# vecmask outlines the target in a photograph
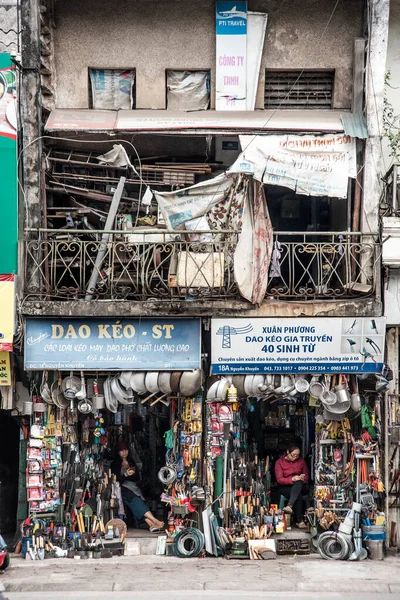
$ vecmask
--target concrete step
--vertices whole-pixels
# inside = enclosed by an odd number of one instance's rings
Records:
[[[125,555],[129,556],[150,555],[156,555],[157,541],[158,537],[155,533],[152,537],[142,537],[130,536],[126,538],[125,545]]]

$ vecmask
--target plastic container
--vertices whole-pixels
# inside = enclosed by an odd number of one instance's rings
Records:
[[[385,541],[386,539],[386,534],[385,532],[365,533],[363,531],[363,536],[362,536],[365,541],[371,540],[372,541]]]

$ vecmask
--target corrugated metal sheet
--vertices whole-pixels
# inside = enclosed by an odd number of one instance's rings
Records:
[[[190,112],[159,110],[125,110],[115,111],[79,109],[55,109],[51,114],[46,124],[46,131],[59,132],[71,131],[92,132],[111,131],[126,132],[135,131],[145,133],[161,133],[167,131],[182,134],[199,135],[203,134],[231,132],[240,133],[260,133],[270,131],[313,132],[344,132],[340,112],[328,110],[275,110],[253,111],[204,111]]]
[[[349,136],[361,139],[365,139],[369,138],[367,126],[364,116],[360,113],[342,113],[341,118],[344,129],[345,134],[349,135]]]

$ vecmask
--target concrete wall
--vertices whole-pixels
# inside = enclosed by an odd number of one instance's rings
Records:
[[[165,68],[211,69],[214,86],[215,50],[215,0],[122,0],[118,2],[110,0],[56,0],[55,12],[56,94],[56,106],[62,108],[88,108],[88,67],[121,68],[136,68],[137,78],[136,107],[165,109]],[[353,42],[362,32],[363,0],[340,2],[323,39],[322,34],[334,5],[323,0],[248,0],[248,10],[267,12],[269,16],[257,104],[257,108],[263,108],[264,68],[295,69],[336,68],[334,108],[351,108]]]
[[[400,0],[391,0],[390,7],[389,34],[387,53],[386,70],[391,72],[390,81],[390,85],[386,85],[386,97],[393,107],[395,115],[400,115],[400,46],[399,42],[400,30]],[[393,161],[390,155],[390,149],[384,137],[383,144],[384,149],[383,158],[385,172],[389,169]],[[398,128],[400,125],[400,119],[395,124]]]

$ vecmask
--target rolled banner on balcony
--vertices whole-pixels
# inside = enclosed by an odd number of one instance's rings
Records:
[[[273,231],[266,200],[263,185],[256,181],[249,182],[249,187],[253,186],[253,203],[251,202],[249,192],[246,196],[243,213],[243,221],[242,230],[234,256],[234,270],[235,280],[242,296],[252,303],[258,305],[262,303],[265,296],[268,280],[268,271],[271,258],[273,242]]]

